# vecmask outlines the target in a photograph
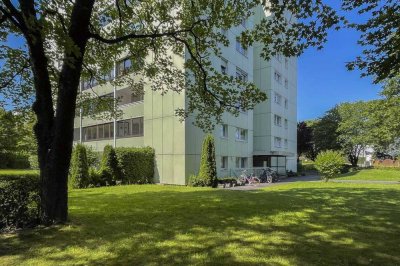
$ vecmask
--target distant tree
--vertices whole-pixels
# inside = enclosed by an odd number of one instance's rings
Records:
[[[15,151],[15,150],[17,143],[18,138],[17,140],[16,120],[14,116],[11,111],[5,111],[4,109],[0,108],[0,153],[6,154]]]
[[[201,157],[200,168],[198,178],[200,180],[202,180],[204,185],[209,186],[216,187],[218,184],[217,173],[216,168],[215,149],[214,138],[211,134],[207,134],[204,139],[202,147],[202,152]]]
[[[338,138],[343,151],[347,156],[349,161],[353,166],[357,166],[359,157],[361,153],[366,147],[374,142],[374,138],[372,132],[375,123],[371,118],[371,105],[374,103],[359,101],[352,103],[343,103],[338,108],[338,112],[340,116],[340,122],[337,131],[339,134]]]
[[[308,126],[306,122],[302,121],[297,124],[297,150],[298,162],[300,157],[300,156],[305,155],[310,153],[310,151],[314,149],[313,131],[311,127]],[[315,160],[315,156],[314,158],[310,158],[310,159]]]
[[[335,107],[327,111],[324,116],[319,119],[312,124],[314,144],[315,153],[318,153],[320,151],[332,150],[336,151],[342,149],[338,138],[339,134],[337,131],[340,121],[340,116],[338,112],[338,108],[336,105]]]

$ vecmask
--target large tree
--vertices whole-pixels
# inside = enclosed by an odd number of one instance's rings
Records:
[[[337,131],[339,124],[341,120],[340,115],[338,111],[338,107],[336,106],[326,112],[322,117],[312,123],[311,125],[313,132],[313,136],[315,149],[317,153],[321,151],[332,150],[336,151],[342,149],[338,139],[339,135]]]
[[[1,65],[0,82],[1,93],[9,100],[15,103],[33,102],[33,109],[37,117],[35,131],[38,144],[38,152],[41,180],[41,209],[43,222],[48,223],[67,220],[67,178],[73,139],[73,123],[80,80],[96,81],[101,84],[107,82],[110,70],[116,60],[128,54],[136,60],[130,71],[138,74],[135,80],[132,75],[126,75],[112,82],[118,84],[130,84],[132,88],[139,90],[145,82],[154,90],[180,92],[184,87],[188,98],[187,110],[177,110],[177,114],[183,117],[195,112],[196,124],[209,130],[215,122],[220,122],[223,112],[239,113],[238,106],[246,111],[267,97],[253,85],[221,74],[213,68],[210,59],[212,55],[220,55],[220,47],[230,45],[222,31],[238,25],[252,14],[256,5],[262,5],[266,14],[274,14],[268,19],[264,19],[238,36],[244,48],[257,42],[265,45],[260,56],[266,59],[281,52],[284,56],[299,56],[309,45],[321,48],[327,37],[327,29],[338,25],[340,18],[333,9],[320,1],[276,0],[217,0],[213,1],[201,0],[74,0],[38,0],[0,0],[0,61]],[[185,72],[173,66],[177,55],[186,57]],[[344,0],[343,4],[350,9],[358,8],[363,5],[361,1]],[[379,71],[379,66],[367,69],[367,73],[390,76],[391,72]],[[374,15],[372,18],[383,22],[387,33],[399,24],[392,25]],[[9,40],[16,37],[22,39],[24,45],[18,46],[10,44]],[[386,1],[370,0],[366,5],[374,5]],[[387,62],[392,62],[390,58],[379,58],[383,66]],[[378,41],[373,47],[384,46]],[[389,0],[388,8],[396,3]],[[391,65],[393,69],[399,68],[397,64]]]
[[[338,139],[343,151],[347,156],[349,161],[353,166],[357,166],[359,157],[361,153],[368,145],[372,145],[374,142],[374,135],[372,134],[372,130],[376,124],[374,120],[370,118],[376,102],[369,102],[359,101],[352,103],[344,103],[338,106],[338,111],[340,118],[340,122],[337,131],[339,134]]]
[[[307,125],[308,124],[304,121],[300,122],[298,122],[297,127],[297,154],[298,158],[297,159],[299,163],[299,161],[301,156],[304,155],[308,155],[311,150],[313,150],[314,143],[313,136],[313,131],[311,127]],[[314,157],[313,158],[309,158],[313,160],[316,158]]]

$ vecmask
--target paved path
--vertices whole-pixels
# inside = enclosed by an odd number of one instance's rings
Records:
[[[313,176],[302,176],[298,177],[282,178],[279,182],[275,183],[266,183],[254,184],[242,186],[233,187],[229,188],[225,188],[225,189],[230,190],[239,190],[244,191],[257,190],[266,187],[267,187],[286,184],[295,182],[314,181],[319,181],[320,177],[316,175],[311,175]]]
[[[275,183],[264,183],[256,184],[226,188],[224,189],[231,190],[248,191],[261,189],[261,188],[273,186],[286,184],[296,182],[303,182],[307,181],[312,182],[319,181],[321,180],[320,176],[316,175],[312,175],[308,176],[293,177],[287,178],[282,178],[279,182]],[[384,181],[362,180],[331,180],[328,182],[341,183],[347,183],[370,184],[399,184],[400,186],[400,181]]]

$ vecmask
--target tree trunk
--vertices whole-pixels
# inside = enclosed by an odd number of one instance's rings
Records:
[[[353,167],[357,167],[358,165],[358,156],[351,154],[347,156],[349,157],[348,158],[350,162]]]
[[[89,34],[89,23],[94,3],[94,0],[76,0],[71,13],[71,22],[68,32],[68,36],[79,52],[72,48],[65,50],[64,60],[59,79],[57,97],[56,111],[54,112],[48,62],[45,51],[43,38],[40,25],[36,19],[36,13],[33,1],[20,1],[24,21],[22,29],[28,44],[36,94],[36,100],[33,105],[33,109],[37,117],[37,122],[34,129],[38,144],[38,151],[41,185],[41,219],[44,224],[61,223],[66,221],[68,217],[68,196],[67,185],[69,168],[73,142],[73,125],[75,113],[77,95],[85,50]]]

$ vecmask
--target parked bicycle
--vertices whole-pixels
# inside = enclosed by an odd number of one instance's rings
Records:
[[[260,176],[260,181],[264,183],[274,183],[279,181],[279,177],[276,171],[275,171],[270,168],[265,168],[267,169],[264,169],[262,174]]]
[[[262,181],[254,175],[254,173],[249,174],[248,175],[247,170],[243,170],[242,175],[241,173],[240,179],[239,179],[241,183],[246,184],[250,184],[259,183]]]

